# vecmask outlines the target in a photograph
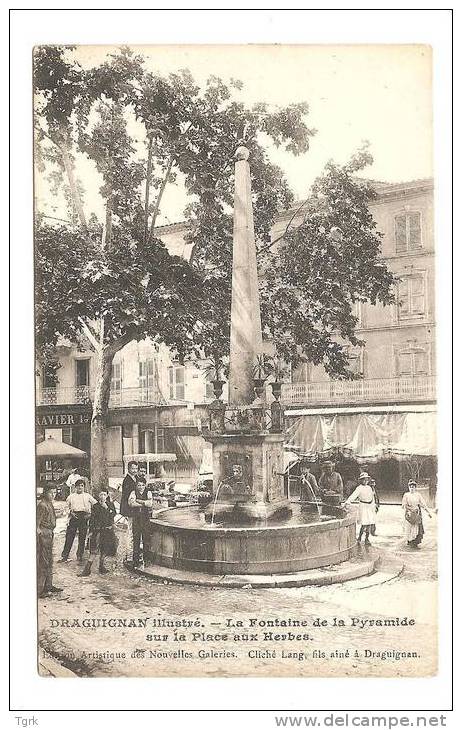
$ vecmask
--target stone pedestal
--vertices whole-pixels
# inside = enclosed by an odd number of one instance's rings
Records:
[[[230,524],[252,524],[260,522],[264,523],[273,517],[291,514],[290,503],[284,494],[283,483],[283,433],[255,433],[227,434],[223,433],[206,437],[213,444],[214,498],[206,510],[206,521]]]

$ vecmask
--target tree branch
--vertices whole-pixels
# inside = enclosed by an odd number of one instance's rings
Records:
[[[87,323],[81,318],[79,318],[79,321],[85,334],[89,340],[95,351],[95,352],[100,353],[101,351],[101,347],[95,334],[91,328],[88,323]]]
[[[61,153],[70,188],[72,199],[81,224],[86,233],[88,233],[88,227],[85,215],[81,198],[75,178],[73,164],[66,143],[67,134],[64,130],[62,133],[63,143],[61,144],[54,140],[55,143]]]
[[[157,217],[159,212],[160,205],[168,180],[170,174],[174,163],[174,159],[173,154],[170,158],[157,198],[154,208],[153,215],[151,222],[149,234],[147,242],[149,244],[152,239]]]
[[[311,200],[311,196],[304,200],[301,204],[295,211],[291,217],[283,233],[264,247],[258,250],[257,255],[264,253],[285,237],[289,231],[294,220],[306,204]]]
[[[106,348],[107,354],[114,355],[135,338],[136,330],[132,329],[112,342],[107,345]]]
[[[145,192],[144,220],[144,237],[143,239],[146,244],[148,235],[149,203],[150,185],[151,179],[152,167],[153,145],[153,137],[150,135],[148,153]]]

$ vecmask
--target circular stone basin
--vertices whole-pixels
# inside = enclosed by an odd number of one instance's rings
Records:
[[[182,570],[191,570],[214,574],[256,574],[291,573],[341,563],[356,554],[356,539],[355,518],[341,508],[327,507],[329,514],[318,515],[302,510],[298,504],[292,504],[293,514],[289,517],[269,521],[265,525],[221,527],[216,524],[205,524],[203,512],[197,507],[179,507],[162,510],[151,519],[151,543],[147,558],[156,564]]]

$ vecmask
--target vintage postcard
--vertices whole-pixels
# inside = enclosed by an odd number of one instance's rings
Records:
[[[438,672],[438,494],[432,138],[432,49],[423,45],[38,46],[34,50],[34,178],[38,672],[47,677],[430,677]]]

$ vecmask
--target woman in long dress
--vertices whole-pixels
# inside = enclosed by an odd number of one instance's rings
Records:
[[[374,492],[368,482],[370,478],[366,472],[362,472],[359,478],[359,484],[345,502],[349,504],[357,500],[359,504],[359,515],[360,531],[356,541],[360,544],[363,533],[365,536],[364,544],[367,546],[371,544],[369,538],[372,526],[375,525],[376,517],[376,504]]]
[[[404,536],[407,542],[410,547],[417,547],[422,541],[424,533],[422,514],[423,509],[431,518],[431,514],[421,495],[416,490],[417,486],[415,481],[411,479],[408,483],[408,491],[403,495],[402,506],[404,511],[403,530]]]

